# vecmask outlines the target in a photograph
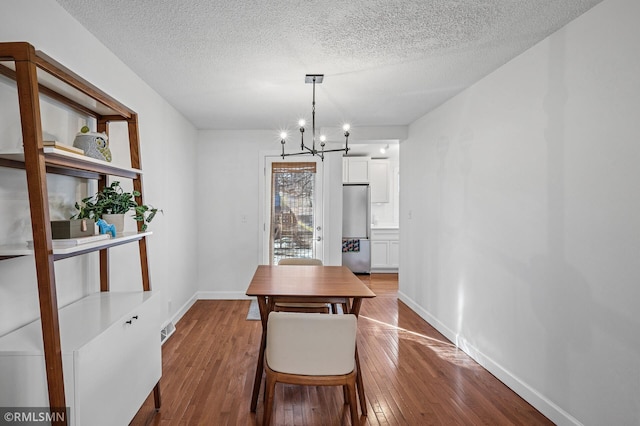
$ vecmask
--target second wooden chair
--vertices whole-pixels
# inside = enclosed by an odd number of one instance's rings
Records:
[[[306,303],[302,302],[298,303],[293,303],[277,302],[274,307],[274,311],[287,312],[295,312],[318,313],[330,313],[329,305],[325,303],[311,303],[313,302]],[[284,265],[301,265],[322,266],[323,264],[322,260],[311,258],[283,258],[278,263],[279,266]]]

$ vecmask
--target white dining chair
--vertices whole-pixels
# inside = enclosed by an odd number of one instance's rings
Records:
[[[357,321],[356,315],[324,315],[312,313],[272,312],[268,316],[267,331],[267,344],[265,352],[265,368],[266,372],[265,403],[263,418],[263,425],[270,425],[273,408],[276,383],[283,383],[310,386],[343,386],[345,396],[350,407],[350,414],[352,425],[359,424],[356,394],[356,369],[355,356]]]

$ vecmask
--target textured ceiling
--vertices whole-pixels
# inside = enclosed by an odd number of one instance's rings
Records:
[[[316,1],[288,0],[56,0],[73,16],[199,129],[275,129],[294,126],[299,117],[310,118],[311,86],[303,82],[306,73],[325,73],[324,83],[317,88],[317,126],[336,126],[347,120],[354,126],[407,125],[530,47],[602,0],[320,0]]]

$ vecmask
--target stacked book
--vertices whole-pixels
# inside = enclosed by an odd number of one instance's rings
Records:
[[[53,147],[53,148],[73,153],[81,155],[85,155],[83,150],[76,147],[61,143],[57,141],[43,141],[43,146],[46,147]]]
[[[89,236],[66,239],[56,239],[52,240],[52,249],[59,249],[79,246],[79,245],[91,243],[112,238],[109,233]],[[27,246],[29,249],[33,249],[33,241],[29,240],[31,241],[27,241]]]

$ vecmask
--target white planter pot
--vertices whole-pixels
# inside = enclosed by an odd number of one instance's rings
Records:
[[[110,224],[114,224],[116,229],[116,233],[121,235],[124,231],[124,214],[103,214],[101,218]]]

